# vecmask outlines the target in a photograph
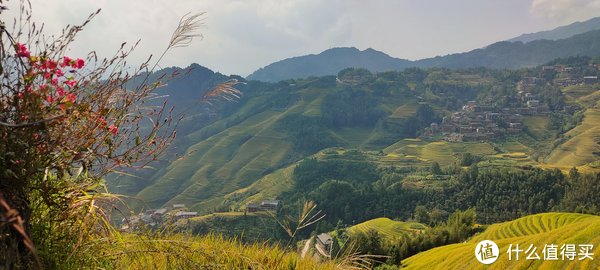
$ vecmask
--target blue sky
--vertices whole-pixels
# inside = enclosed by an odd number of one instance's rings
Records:
[[[191,46],[171,51],[164,60],[161,66],[186,66],[194,62],[226,74],[247,75],[258,68],[285,58],[319,52],[332,47],[353,46],[361,49],[372,48],[383,51],[394,57],[413,60],[475,49],[522,34],[550,29],[577,21],[586,20],[600,14],[600,0],[421,0],[417,1],[401,0],[332,0],[328,1],[308,0],[184,0],[161,1],[155,0],[51,0],[32,0],[34,21],[45,22],[47,33],[58,33],[64,25],[82,22],[95,9],[102,8],[102,12],[77,39],[68,54],[75,56],[84,55],[91,50],[95,50],[101,55],[107,56],[114,52],[123,41],[133,42],[140,38],[142,43],[136,53],[130,58],[130,63],[138,63],[151,54],[159,54],[168,42],[171,33],[181,16],[189,12],[206,12],[202,32],[204,39],[195,41]],[[19,1],[12,0],[10,4],[14,7]]]

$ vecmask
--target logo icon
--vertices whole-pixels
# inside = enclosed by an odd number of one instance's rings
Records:
[[[474,254],[478,261],[483,264],[489,264],[493,263],[498,259],[499,253],[499,249],[496,243],[490,240],[483,240],[477,244]]]

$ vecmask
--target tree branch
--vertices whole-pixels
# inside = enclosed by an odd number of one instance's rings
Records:
[[[32,122],[28,122],[16,124],[14,124],[3,122],[0,121],[0,126],[3,126],[13,128],[18,128],[32,126],[39,125],[48,122],[52,121],[65,116],[66,115],[62,114],[50,118],[44,119],[38,121]]]

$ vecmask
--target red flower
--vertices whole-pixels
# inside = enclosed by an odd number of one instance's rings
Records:
[[[51,69],[56,69],[58,66],[57,62],[53,60],[49,60],[47,63],[47,68],[53,70]]]
[[[30,56],[30,52],[29,52],[24,44],[16,43],[16,51],[17,51],[16,55],[19,57],[25,57],[29,58]]]
[[[100,125],[101,127],[105,127],[107,123],[106,119],[104,117],[100,117],[99,119]]]
[[[66,56],[62,58],[64,59],[63,60],[61,64],[59,65],[62,67],[69,66],[72,60],[72,59],[67,56]]]
[[[48,103],[52,103],[56,101],[56,98],[53,97],[49,95],[46,97],[46,100]]]
[[[117,127],[113,124],[112,124],[108,127],[108,131],[113,134],[114,137],[116,135],[118,131],[118,127]]]
[[[79,58],[78,58],[72,66],[74,68],[80,69],[84,67],[85,61],[83,59]]]
[[[52,78],[51,84],[55,86],[58,85],[58,78],[54,78],[53,80]]]
[[[76,95],[72,93],[71,93],[69,94],[65,97],[65,98],[67,102],[69,102],[74,103],[76,100]]]
[[[58,66],[57,62],[53,60],[43,60],[41,65],[41,69],[42,68],[46,70],[52,70],[57,68]]]
[[[77,82],[78,81],[76,81],[72,79],[65,81],[65,84],[71,87],[74,87]]]
[[[62,70],[57,68],[56,70],[55,68],[55,75],[60,77],[64,75],[63,71]]]
[[[56,91],[59,98],[64,96],[65,95],[65,91],[63,87],[58,87]]]

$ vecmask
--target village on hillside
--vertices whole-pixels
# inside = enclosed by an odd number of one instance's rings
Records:
[[[136,215],[131,216],[128,218],[122,218],[121,223],[120,231],[131,231],[142,226],[150,227],[151,228],[156,227],[168,220],[172,220],[174,221],[196,217],[198,216],[198,212],[192,212],[187,210],[185,204],[174,204],[170,207],[168,207],[157,209],[150,209]]]
[[[132,231],[141,227],[152,228],[156,228],[162,225],[168,221],[178,221],[193,218],[199,216],[198,212],[190,211],[186,208],[185,204],[174,204],[170,207],[166,207],[158,209],[150,209],[136,215],[133,215],[127,218],[123,218],[121,221],[120,231]],[[243,214],[262,212],[273,212],[278,210],[282,205],[280,200],[264,200],[259,203],[251,203],[247,204]]]
[[[501,108],[494,106],[479,104],[475,101],[469,101],[458,111],[454,112],[449,116],[443,116],[441,123],[432,123],[423,132],[423,137],[430,137],[442,134],[444,140],[451,142],[474,141],[487,141],[503,135],[519,133],[523,130],[523,117],[545,115],[551,113],[549,106],[541,101],[539,97],[529,91],[532,87],[550,85],[565,87],[575,85],[590,85],[598,83],[598,76],[572,76],[573,67],[563,65],[541,66],[540,77],[524,77],[517,83],[515,96],[509,98],[513,101],[507,106]],[[549,72],[555,73],[555,78],[549,81],[542,77]],[[563,111],[572,112],[578,109],[571,106],[564,106]],[[600,65],[594,65],[595,70],[600,70]]]

